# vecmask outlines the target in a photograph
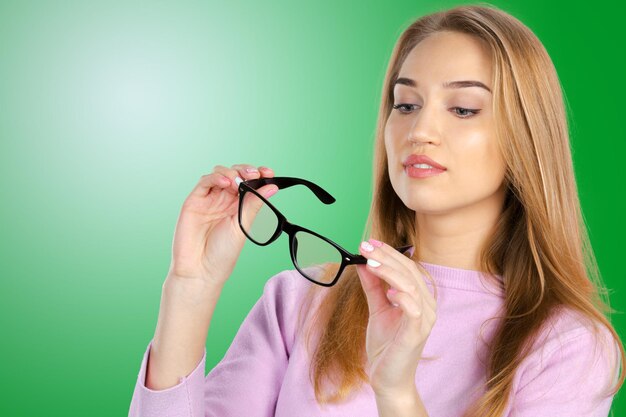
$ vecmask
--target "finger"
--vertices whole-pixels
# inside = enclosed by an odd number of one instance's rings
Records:
[[[417,303],[407,294],[400,292],[388,295],[392,303],[398,304],[398,308],[402,311],[401,330],[397,336],[396,340],[406,346],[410,346],[416,348],[423,345],[429,333],[425,333],[425,328],[428,327],[432,328],[432,322],[434,325],[434,320],[427,310],[423,311]]]
[[[229,168],[222,165],[215,165],[213,168],[213,172],[220,174],[228,178],[230,182],[230,187],[226,188],[233,194],[238,194],[238,185],[235,181],[236,177],[240,176],[240,173],[235,169]]]
[[[419,304],[425,303],[432,309],[436,309],[436,303],[430,300],[432,297],[428,290],[421,287],[417,284],[418,279],[414,278],[415,274],[421,274],[417,269],[411,270],[405,267],[395,259],[396,255],[389,253],[385,254],[380,251],[381,247],[376,247],[370,252],[364,250],[367,245],[361,245],[360,250],[362,254],[370,260],[374,260],[381,264],[378,266],[367,264],[366,269],[385,281],[390,287],[409,294]],[[388,246],[392,250],[396,249]]]
[[[366,242],[370,245],[362,245],[361,247],[365,252],[363,253],[368,253],[381,259],[385,259],[387,265],[394,266],[400,271],[404,270],[408,273],[410,270],[410,260],[404,255],[389,245],[374,239],[370,239]],[[365,250],[369,248],[373,250]],[[409,263],[405,262],[407,259]]]
[[[374,239],[370,239],[370,241],[374,247],[374,251],[370,252],[369,253],[371,257],[379,262],[385,262],[386,264],[395,266],[400,270],[404,269],[407,272],[405,276],[409,278],[409,282],[416,284],[426,300],[432,308],[435,308],[436,302],[426,284],[425,278],[422,273],[417,267],[415,261],[398,252],[395,248],[383,242],[380,242]],[[368,252],[362,252],[365,254]],[[376,246],[378,244],[381,246]]]
[[[231,166],[231,169],[236,171],[239,178],[246,180],[256,179],[260,177],[260,173],[257,168],[249,164],[235,164]],[[239,184],[235,182],[234,187],[235,191],[238,192]]]
[[[230,168],[237,170],[240,178],[244,180],[255,179],[263,177],[272,177],[275,175],[271,169],[264,167],[262,171],[260,166],[259,168],[249,164],[235,164]],[[267,184],[257,189],[258,192],[265,197],[268,197],[274,194],[279,189],[274,185]],[[238,191],[239,182],[236,178],[236,188]]]
[[[251,179],[255,179],[260,177],[260,173],[257,167],[249,164],[234,164],[230,168],[236,170],[241,178],[246,180]]]
[[[366,271],[370,272],[388,284],[391,290],[395,290],[407,294],[414,299],[415,302],[421,304],[424,296],[416,285],[411,280],[401,276],[403,272],[383,264],[376,267],[368,265],[366,267]]]
[[[399,291],[395,291],[389,290],[387,293],[387,297],[389,301],[397,305],[401,308],[406,315],[411,319],[419,321],[422,317],[423,312],[421,307],[419,303],[409,294]]]
[[[251,179],[263,177],[268,178],[274,177],[274,172],[271,168],[263,166],[255,167],[254,165],[246,164],[234,164],[231,168],[238,171],[242,179]]]
[[[219,173],[215,172],[210,174],[204,175],[201,176],[199,181],[190,194],[192,195],[201,197],[205,197],[209,193],[212,188],[216,187],[225,188],[230,186],[230,179]]]
[[[270,178],[274,176],[274,173],[272,169],[268,167],[263,166],[259,166],[258,168],[260,172],[262,177],[265,177]]]
[[[269,183],[257,188],[254,188],[257,193],[266,198],[268,198],[275,194],[279,189],[277,185]],[[244,199],[248,199],[255,200],[255,196],[254,193],[246,193]],[[238,176],[235,179],[236,186],[239,187],[240,183],[245,180]],[[258,208],[262,207],[263,201],[257,198],[256,197],[257,202],[254,204],[258,204]],[[273,176],[273,172],[269,173]]]
[[[383,242],[373,239],[369,239],[368,241],[374,248],[376,252],[381,253],[386,257],[392,259],[394,264],[396,263],[399,265],[398,268],[403,268],[407,270],[407,271],[411,271],[413,267],[415,262],[399,251],[393,247]]]
[[[370,316],[378,313],[382,309],[389,308],[390,306],[389,302],[385,294],[385,291],[381,279],[367,270],[364,265],[356,265],[357,272],[367,300]]]
[[[278,189],[277,185],[269,184],[264,185],[257,190],[260,191],[263,196],[268,197],[274,194]],[[273,178],[274,174],[273,170],[267,167],[261,166],[257,168],[260,178]]]
[[[423,303],[431,309],[436,310],[436,302],[427,288],[424,286],[417,285],[418,279],[414,278],[414,272],[408,272],[408,276],[401,276],[401,273],[393,271],[389,266],[384,268],[380,267],[372,268],[373,272],[389,283],[391,288],[410,295],[419,305]],[[395,282],[409,283],[407,284],[393,284]],[[421,274],[418,270],[416,273]]]
[[[238,194],[239,184],[234,180],[238,177],[244,180],[254,179],[258,178],[262,175],[261,171],[252,165],[248,164],[235,164],[229,168],[222,165],[218,165],[214,166],[213,170],[229,178],[231,182],[231,186],[228,190],[236,195]],[[273,176],[273,171],[266,169],[262,172]]]
[[[410,272],[406,267],[401,264],[392,256],[376,247],[371,251],[366,251],[363,243],[359,248],[359,252],[369,260],[374,260],[382,265],[376,267],[366,264],[366,269],[387,282],[392,287],[405,292],[409,292],[417,288],[417,286],[413,279],[407,278]]]

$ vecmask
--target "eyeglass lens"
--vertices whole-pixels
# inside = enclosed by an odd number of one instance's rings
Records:
[[[248,237],[259,244],[264,244],[268,242],[278,227],[279,220],[274,211],[261,199],[255,194],[251,192],[244,192],[243,199],[241,217],[241,223]]]
[[[335,247],[324,240],[310,233],[303,231],[296,231],[294,241],[294,252],[297,270],[313,281],[327,283],[332,282],[342,261],[342,255]],[[265,202],[252,192],[247,191],[243,196],[241,223],[246,234],[255,242],[259,244],[266,244],[276,231],[279,225],[279,220],[276,214]],[[334,268],[335,274],[323,273],[322,267],[329,267],[328,263],[337,264]]]

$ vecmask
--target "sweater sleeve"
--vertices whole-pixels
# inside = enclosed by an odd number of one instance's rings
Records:
[[[606,328],[602,327],[598,338],[591,330],[585,327],[577,327],[559,335],[546,343],[545,348],[533,352],[528,358],[528,366],[523,370],[513,402],[509,417],[534,417],[538,416],[565,417],[608,417],[614,396],[608,392],[616,385],[620,361],[619,348]]]
[[[145,387],[145,371],[152,340],[146,349],[130,405],[129,417],[169,416],[174,417],[222,417],[233,416],[272,417],[294,340],[297,314],[296,283],[304,279],[294,275],[291,270],[285,270],[271,277],[265,285],[263,293],[244,320],[223,359],[204,377],[206,349],[200,362],[188,376],[181,378],[179,384],[164,390],[155,391]]]

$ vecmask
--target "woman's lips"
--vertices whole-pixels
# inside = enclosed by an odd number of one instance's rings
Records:
[[[420,154],[411,154],[404,160],[403,165],[405,166],[419,164],[426,164],[432,167],[442,170],[446,170],[446,168],[435,161],[426,155]]]
[[[445,172],[445,170],[434,168],[425,169],[423,168],[416,168],[411,165],[407,165],[405,168],[405,172],[409,177],[414,178],[425,178],[435,176]]]

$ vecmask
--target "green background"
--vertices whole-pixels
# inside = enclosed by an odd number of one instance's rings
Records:
[[[290,221],[309,226],[356,252],[369,208],[373,140],[384,70],[398,35],[417,16],[464,3],[459,1],[302,2],[245,0],[229,2],[25,1],[0,3],[0,107],[1,261],[0,301],[2,377],[1,416],[48,415],[126,416],[143,353],[155,329],[162,284],[169,265],[174,228],[181,205],[201,175],[209,173],[216,164],[248,163],[273,167],[276,175],[297,176],[317,182],[338,199],[333,206],[320,205],[309,193],[296,189],[273,197]],[[601,2],[574,4],[568,1],[492,1],[521,20],[541,38],[556,66],[566,94],[572,125],[574,160],[584,214],[614,309],[625,310],[623,261],[624,211],[624,95],[625,54],[622,16],[626,8]],[[220,360],[267,279],[283,269],[292,269],[285,235],[274,244],[263,248],[248,242],[217,306],[209,335],[207,371]],[[616,415],[626,414],[626,399],[617,395],[613,409]],[[625,333],[626,321],[622,313],[611,318],[621,335]],[[308,203],[318,208],[302,210]]]

